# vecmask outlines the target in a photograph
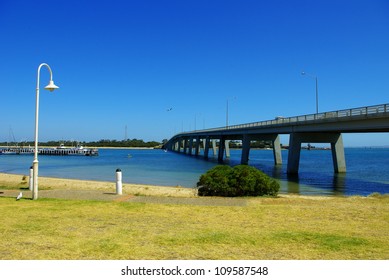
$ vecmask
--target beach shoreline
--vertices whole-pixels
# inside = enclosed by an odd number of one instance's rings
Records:
[[[116,182],[85,180],[61,178],[47,177],[39,177],[39,191],[48,190],[56,190],[60,191],[64,190],[81,191],[100,191],[106,193],[115,193],[116,189]],[[199,198],[197,194],[197,189],[178,186],[164,186],[141,184],[123,183],[123,195],[148,196],[160,197]],[[0,189],[4,188],[16,190],[17,189],[24,189],[29,192],[29,176],[21,174],[16,174],[0,173]],[[309,196],[285,194],[278,194],[277,197],[281,198],[307,198],[316,200],[319,199],[327,199],[332,197],[330,196]]]
[[[116,192],[116,182],[111,181],[99,181],[49,177],[39,177],[39,191],[48,191],[52,190],[61,191],[67,190],[78,191],[99,191],[112,194]],[[189,198],[202,198],[197,195],[197,189],[178,186],[164,186],[144,184],[123,183],[123,195],[143,196],[166,197]],[[0,171],[0,189],[17,190],[22,190],[29,191],[29,175],[2,173]],[[341,198],[352,198],[356,196],[342,196],[320,195],[310,195],[296,194],[278,193],[277,198],[301,199],[316,200],[321,200]],[[369,198],[369,196],[357,196],[361,198]]]
[[[114,193],[116,190],[116,182],[71,179],[47,177],[39,177],[39,190],[96,190]],[[188,197],[197,197],[197,190],[190,188],[186,188],[178,186],[163,186],[140,184],[123,183],[123,194],[133,195],[156,196]],[[0,173],[0,188],[5,187],[7,188],[28,189],[29,185],[29,176],[25,175],[16,174]]]

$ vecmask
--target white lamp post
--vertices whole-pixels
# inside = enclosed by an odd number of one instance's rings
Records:
[[[316,85],[316,114],[318,114],[319,107],[318,102],[318,80],[317,76],[314,76],[307,73],[303,71],[303,72],[300,73],[303,75],[305,75],[315,79]]]
[[[44,88],[52,92],[52,91],[59,88],[59,87],[55,85],[52,78],[53,78],[52,71],[49,65],[45,63],[43,63],[39,65],[37,73],[37,77],[36,98],[36,102],[35,123],[35,142],[33,166],[33,190],[32,199],[35,200],[38,198],[38,128],[39,106],[39,89],[40,71],[42,67],[43,66],[47,67],[50,73],[50,79],[49,84]]]

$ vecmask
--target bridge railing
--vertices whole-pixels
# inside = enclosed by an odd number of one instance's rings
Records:
[[[191,131],[191,133],[195,133],[204,132],[226,130],[235,129],[256,127],[289,124],[310,121],[318,120],[346,118],[360,116],[365,116],[378,114],[383,113],[389,113],[389,104],[382,104],[378,105],[370,106],[334,111],[320,113],[289,117],[276,117],[276,119],[257,122],[248,123],[244,124],[227,126],[217,128]]]

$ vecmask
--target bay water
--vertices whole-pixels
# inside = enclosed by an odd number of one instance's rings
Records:
[[[281,186],[280,193],[286,193],[310,195],[368,195],[374,192],[385,194],[389,192],[389,148],[345,148],[347,172],[342,174],[334,174],[331,151],[327,150],[301,150],[299,175],[291,176],[286,173],[288,150],[282,150],[283,165],[274,167],[273,153],[271,150],[251,150],[249,164],[261,170],[278,180]],[[99,149],[99,156],[94,157],[80,156],[39,156],[39,176],[115,182],[116,169],[121,169],[123,176],[123,183],[130,183],[169,186],[181,186],[189,188],[195,187],[200,175],[219,163],[215,158],[205,161],[201,156],[196,157],[159,150],[113,149]],[[6,173],[28,175],[33,159],[33,155],[0,155],[0,173]],[[224,163],[233,166],[240,163],[241,150],[231,150],[231,158]]]

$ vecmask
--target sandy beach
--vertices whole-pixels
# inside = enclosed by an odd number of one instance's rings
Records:
[[[98,191],[104,194],[114,194],[116,190],[116,182],[83,180],[59,178],[43,177],[39,177],[39,191],[51,191],[54,195],[58,193],[63,193],[63,191],[70,190],[78,191],[78,193],[84,193],[87,195],[94,191]],[[198,197],[196,189],[177,186],[163,186],[140,184],[131,184],[125,183],[123,186],[123,196],[137,196],[160,197],[194,198],[207,198],[205,197]],[[5,189],[12,190],[16,197],[19,189],[23,189],[28,190],[29,186],[29,176],[3,173],[0,173],[0,189]],[[336,199],[336,196],[309,195],[293,194],[287,194],[283,193],[276,196],[279,198],[287,198],[292,199],[294,198],[312,200],[321,200]]]
[[[113,182],[93,181],[57,178],[39,177],[39,189],[42,190],[100,190],[106,192],[115,192],[117,183]],[[179,197],[196,197],[197,191],[193,189],[180,187],[171,187],[150,185],[130,184],[125,183],[123,186],[123,194],[133,195],[156,196]],[[12,174],[0,173],[0,187],[13,188],[28,188],[29,184],[29,176]]]

